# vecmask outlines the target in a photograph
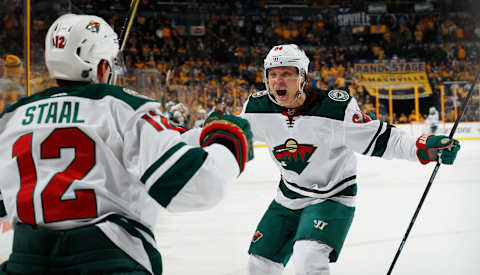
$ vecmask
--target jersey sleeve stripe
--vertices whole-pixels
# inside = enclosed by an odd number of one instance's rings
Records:
[[[165,153],[147,169],[140,179],[141,182],[145,184],[152,174],[175,153],[180,149],[186,145],[186,143],[184,142],[180,142],[171,148]]]
[[[383,127],[383,121],[380,121],[378,129],[376,133],[370,142],[368,146],[364,152],[361,154],[366,155],[370,150],[370,149],[374,142],[377,138],[381,131]]]
[[[203,164],[208,154],[206,151],[201,148],[191,148],[184,154],[157,180],[153,183],[148,192],[159,204],[166,208],[170,202],[190,180]]]
[[[158,131],[162,131],[165,129],[162,126],[149,116],[145,114],[142,117],[142,119],[144,119],[148,122]]]
[[[162,175],[178,162],[177,161],[192,147],[187,146],[183,146],[183,147],[179,149],[175,152],[167,159],[162,163],[159,166],[151,175],[146,181],[145,184],[147,190],[149,190]]]
[[[374,156],[378,157],[382,157],[386,150],[391,133],[391,128],[395,127],[387,123],[387,128],[385,132],[379,136],[377,140],[373,151],[371,155]]]

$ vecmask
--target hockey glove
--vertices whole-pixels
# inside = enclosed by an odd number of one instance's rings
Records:
[[[200,145],[203,147],[211,145],[213,143],[218,143],[223,145],[229,149],[233,154],[237,161],[241,172],[243,172],[246,162],[254,158],[252,139],[252,133],[248,121],[239,117],[231,115],[224,115],[222,116],[215,112],[206,119],[206,122],[200,136]]]
[[[210,122],[214,120],[219,120],[222,115],[222,114],[216,111],[213,111],[205,120],[203,126],[204,127]]]
[[[458,140],[448,138],[447,136],[425,135],[421,135],[418,139],[416,143],[417,149],[417,156],[419,160],[422,164],[426,164],[433,161],[437,161],[440,154],[441,163],[449,165],[453,163],[456,157],[457,153],[460,149],[460,145]]]

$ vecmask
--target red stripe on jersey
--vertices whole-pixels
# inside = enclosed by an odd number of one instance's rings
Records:
[[[162,126],[149,116],[145,114],[141,117],[144,119],[148,122],[156,129],[159,131],[163,131],[164,130]]]
[[[170,125],[169,125],[167,120],[166,117],[162,116],[161,115],[161,120],[163,125],[169,129],[174,129],[174,127],[173,127]]]
[[[151,116],[149,116],[146,114],[145,114],[141,117],[146,120],[159,131],[165,130],[163,129],[161,125],[162,125],[167,129],[169,129],[177,131],[181,133],[181,134],[187,131],[188,130],[181,127],[174,127],[169,124],[166,117],[163,116],[153,111],[149,111],[148,114]],[[160,119],[162,121],[159,123],[152,118],[152,117],[156,116],[160,116]]]

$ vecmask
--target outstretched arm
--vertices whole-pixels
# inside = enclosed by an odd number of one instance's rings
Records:
[[[147,190],[149,195],[157,201],[163,207],[172,212],[181,212],[207,209],[217,204],[224,196],[229,187],[236,182],[242,164],[237,156],[237,152],[222,143],[219,138],[203,143],[203,147],[192,146],[187,143],[183,136],[162,124],[161,115],[147,111],[148,116],[145,120],[142,113],[138,114],[128,126],[125,135],[125,145],[124,160],[131,172],[136,175]],[[235,125],[236,132],[223,129],[232,138],[239,136],[246,136],[244,127]],[[234,147],[238,150],[238,154],[243,154],[244,148],[248,150],[249,146]],[[249,144],[244,140],[243,144]],[[216,132],[212,129],[211,134]]]
[[[409,135],[404,131],[386,122],[378,120],[372,120],[367,117],[360,110],[355,100],[353,98],[346,111],[343,128],[336,132],[344,139],[347,146],[356,152],[370,156],[381,157],[387,159],[399,158],[414,161],[418,160],[423,164],[437,160],[439,155],[443,164],[453,164],[460,146],[458,141],[450,139],[445,136],[428,136],[414,137]]]

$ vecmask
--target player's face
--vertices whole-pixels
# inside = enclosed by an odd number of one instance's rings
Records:
[[[288,108],[295,108],[295,98],[298,90],[298,86],[299,76],[296,67],[286,66],[280,67],[275,67],[268,70],[267,76],[269,88],[278,104],[283,107]]]

